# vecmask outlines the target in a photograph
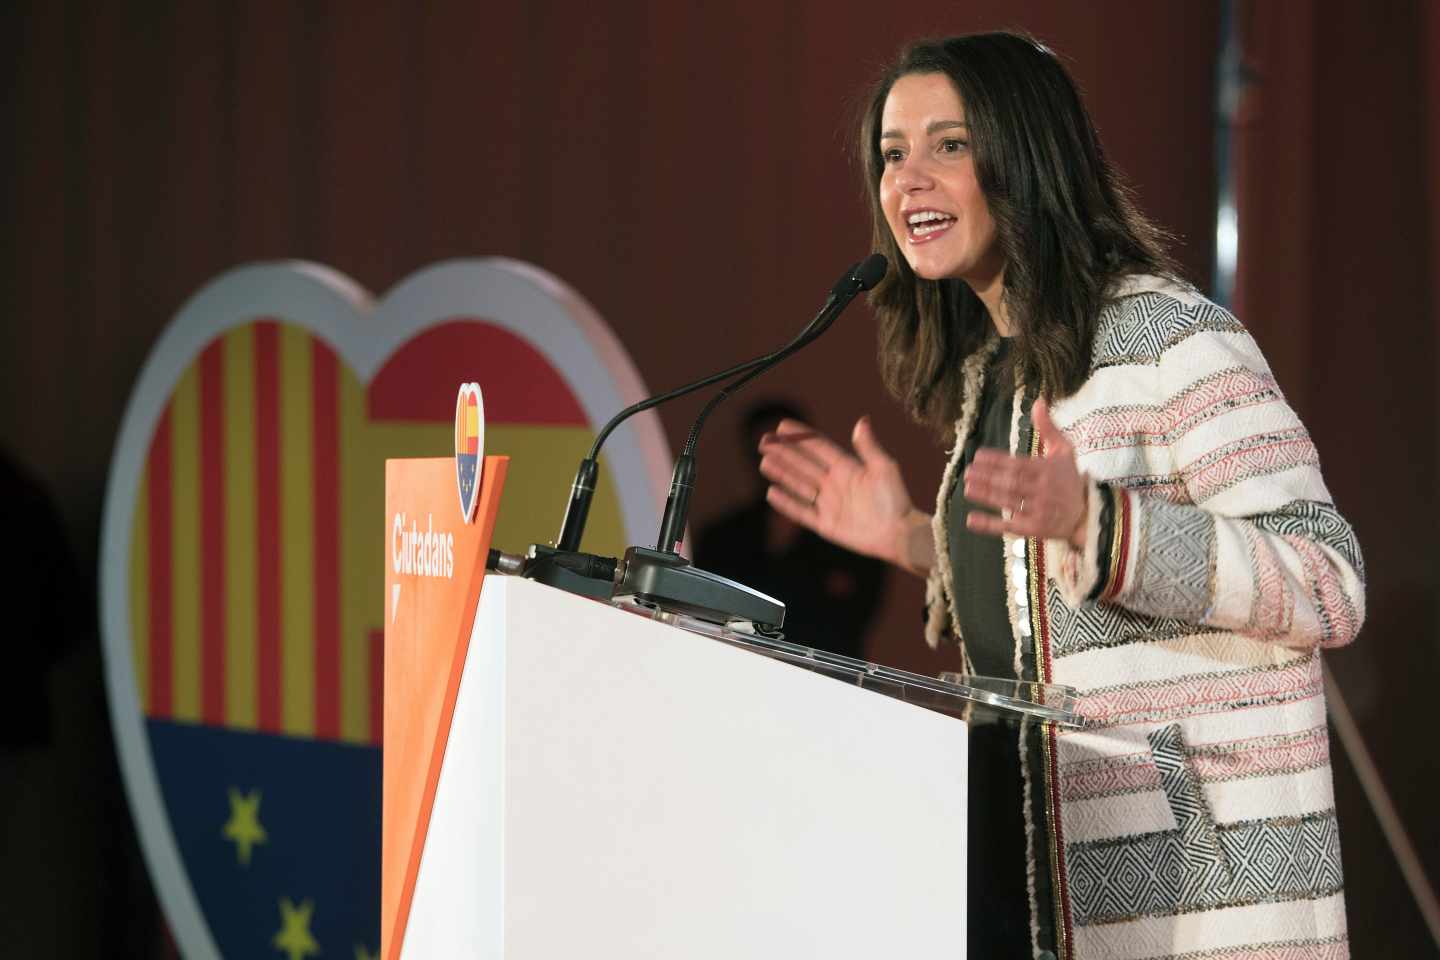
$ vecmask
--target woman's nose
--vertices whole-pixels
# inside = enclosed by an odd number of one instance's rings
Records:
[[[903,192],[908,193],[927,188],[933,184],[933,179],[920,161],[908,160],[897,173],[895,181],[897,189]]]

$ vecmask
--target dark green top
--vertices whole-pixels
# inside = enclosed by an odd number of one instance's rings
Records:
[[[955,484],[949,503],[949,551],[953,577],[955,608],[960,619],[960,631],[977,675],[1010,678],[1015,677],[1012,633],[1007,610],[1004,543],[1000,537],[972,533],[965,524],[965,517],[971,510],[986,511],[986,507],[971,503],[964,495],[963,474]],[[1008,452],[1013,411],[1014,382],[1009,363],[1009,340],[1003,340],[987,371],[975,423],[962,453],[961,466],[967,468],[981,446]]]
[[[1025,797],[1021,772],[1019,725],[978,710],[970,723],[970,761],[968,889],[968,955],[974,957],[1029,957],[1030,939],[1024,812]],[[976,675],[1016,679],[1014,639],[1006,604],[1008,560],[1002,538],[972,533],[964,524],[967,512],[988,509],[971,503],[964,495],[963,473],[948,500],[949,548],[959,629]],[[976,421],[962,452],[961,466],[967,468],[981,446],[1009,452],[1015,390],[1008,340],[1004,340],[987,370]],[[1022,661],[1022,673],[1033,674],[1028,640]],[[1036,844],[1043,847],[1046,839],[1039,833]]]

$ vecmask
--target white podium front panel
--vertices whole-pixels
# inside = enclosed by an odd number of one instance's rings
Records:
[[[405,957],[658,958],[965,956],[966,731],[963,722],[531,582],[491,576],[484,583],[404,939]]]

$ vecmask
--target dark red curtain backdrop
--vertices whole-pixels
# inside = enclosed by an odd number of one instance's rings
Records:
[[[540,264],[580,290],[617,331],[651,387],[660,388],[775,345],[804,323],[840,269],[866,252],[868,229],[848,149],[860,90],[906,38],[1013,26],[1034,32],[1062,52],[1087,95],[1110,153],[1133,182],[1143,208],[1175,234],[1179,260],[1202,288],[1211,280],[1215,193],[1215,73],[1223,10],[1219,2],[916,2],[852,8],[818,0],[750,4],[546,3],[21,3],[0,15],[8,168],[3,190],[10,254],[0,267],[0,447],[17,456],[55,497],[87,578],[93,574],[105,472],[119,417],[148,349],[185,297],[218,272],[244,261],[296,257],[326,262],[379,294],[419,267],[450,257],[502,254]],[[1440,876],[1440,830],[1431,814],[1438,770],[1429,717],[1440,659],[1431,606],[1437,590],[1437,338],[1440,334],[1440,190],[1440,12],[1426,0],[1365,4],[1238,1],[1248,81],[1235,146],[1242,234],[1237,313],[1252,327],[1320,447],[1332,493],[1359,528],[1370,567],[1370,622],[1357,645],[1330,659],[1432,875]],[[917,500],[933,499],[941,452],[886,401],[875,371],[869,318],[858,309],[819,344],[752,389],[802,400],[836,434],[865,412],[905,464]],[[1356,956],[1415,955],[1425,933],[1344,759],[1337,765]],[[117,841],[96,837],[97,853],[79,842],[50,877],[76,891],[66,902],[81,918],[60,936],[82,956],[135,910],[113,906]],[[708,429],[692,525],[701,526],[752,484],[734,438],[741,402],[719,412]],[[871,658],[931,672],[952,665],[918,640],[919,584],[895,579]],[[71,696],[95,717],[74,748],[106,753],[94,651],[80,653]],[[676,447],[696,406],[680,404],[662,413]],[[55,816],[94,819],[86,799]]]
[[[56,485],[79,541],[92,545],[109,445],[138,368],[157,333],[189,293],[237,262],[297,256],[333,265],[378,294],[417,268],[448,257],[501,254],[537,263],[577,287],[615,328],[656,389],[780,343],[809,318],[839,271],[867,251],[868,225],[849,148],[861,89],[910,37],[1018,25],[1034,31],[1064,53],[1089,98],[1111,153],[1133,181],[1148,212],[1176,233],[1181,260],[1197,282],[1210,277],[1213,209],[1213,89],[1218,5],[1113,4],[1102,16],[1075,4],[922,2],[863,22],[827,3],[707,5],[544,3],[521,4],[153,4],[142,14],[118,4],[33,4],[11,32],[16,145],[13,331],[0,374],[10,396],[1,436]],[[907,463],[916,498],[931,500],[942,464],[937,446],[887,402],[877,378],[869,318],[858,309],[833,334],[751,389],[803,398],[826,428],[841,434],[865,411]],[[750,483],[750,467],[735,451],[737,402],[721,410],[708,427],[694,527]],[[915,663],[919,585],[898,588],[876,656]],[[93,405],[67,405],[35,418],[24,401],[62,378],[86,380]],[[677,445],[697,406],[678,404],[662,414]]]

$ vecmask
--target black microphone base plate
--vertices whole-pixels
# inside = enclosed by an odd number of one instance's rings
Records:
[[[623,560],[623,575],[612,594],[617,598],[632,597],[641,603],[708,622],[724,624],[734,621],[750,621],[761,631],[778,631],[783,625],[786,607],[782,602],[744,585],[693,566],[688,560],[678,554],[632,546],[626,550]]]

